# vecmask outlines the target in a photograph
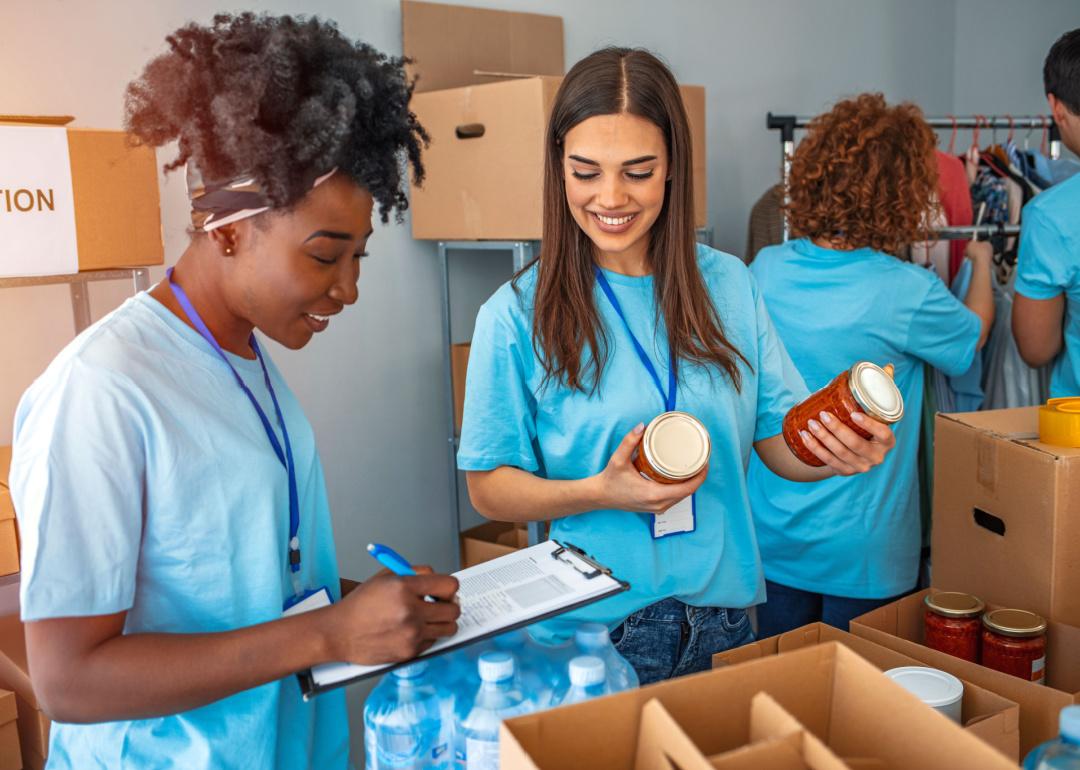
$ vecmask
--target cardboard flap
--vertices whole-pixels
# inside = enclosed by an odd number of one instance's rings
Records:
[[[0,446],[0,487],[9,487],[8,479],[10,471],[10,467],[12,458],[12,446]]]
[[[0,725],[14,721],[17,717],[17,713],[16,698],[14,692],[0,689]]]
[[[801,733],[804,729],[801,723],[764,691],[754,696],[751,701],[750,732],[750,742],[754,743],[759,741]]]
[[[64,126],[75,120],[74,116],[37,116],[15,115],[0,115],[0,124],[38,125],[53,126]]]
[[[403,53],[413,62],[406,66],[410,76],[417,78],[416,89],[417,93],[492,82],[512,77],[543,75],[559,76],[564,74],[563,19],[557,16],[501,11],[408,0],[402,0]]]
[[[746,746],[709,758],[709,766],[715,770],[810,770],[803,760],[800,749],[800,733]]]
[[[673,764],[681,770],[711,770],[712,766],[674,718],[667,711],[659,701],[652,699],[645,704],[642,709],[640,726],[634,770],[668,770]]]

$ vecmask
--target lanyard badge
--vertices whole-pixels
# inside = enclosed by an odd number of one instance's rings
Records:
[[[249,343],[259,362],[264,376],[264,380],[272,400],[277,421],[282,433],[282,441],[280,442],[266,414],[190,301],[183,289],[172,280],[173,269],[169,268],[166,275],[169,288],[198,332],[211,346],[232,372],[238,385],[248,398],[259,417],[273,450],[287,472],[289,493],[289,540],[287,548],[287,561],[290,570],[294,594],[286,604],[287,608],[305,597],[300,581],[301,556],[299,537],[299,503],[294,459],[285,421],[262,354],[254,335],[250,336]]]
[[[613,290],[600,268],[594,264],[594,272],[598,285],[621,320],[632,343],[639,359],[651,378],[664,404],[665,412],[675,411],[677,399],[677,383],[674,353],[672,351],[668,374],[668,387],[665,393],[655,366],[633,332]],[[694,531],[696,527],[696,494],[681,500],[664,513],[653,516],[652,529],[653,538],[658,539],[669,536]]]

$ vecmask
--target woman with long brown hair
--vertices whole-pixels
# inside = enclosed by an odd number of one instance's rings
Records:
[[[798,461],[780,437],[783,416],[806,392],[771,324],[751,276],[740,260],[695,243],[690,130],[676,81],[668,69],[647,51],[608,47],[573,66],[557,94],[546,136],[544,233],[540,257],[484,305],[477,318],[469,367],[459,467],[467,471],[472,503],[488,518],[506,521],[552,520],[551,537],[582,547],[631,584],[631,590],[550,624],[552,633],[567,632],[572,621],[595,620],[614,628],[613,641],[645,683],[708,668],[711,654],[754,638],[745,609],[762,600],[764,587],[747,496],[745,470],[752,447],[784,477],[809,481],[837,473],[854,474],[881,462],[894,440],[885,425],[868,425],[874,440],[863,440],[836,420],[804,440],[827,467],[814,470]],[[667,485],[642,477],[631,460],[648,420],[672,408],[691,413],[707,427],[713,445],[708,467],[687,481]]]
[[[758,459],[752,459],[749,474],[750,497],[764,562],[768,601],[758,609],[759,632],[768,636],[819,620],[846,629],[850,620],[915,588],[920,549],[919,484],[916,461],[923,391],[923,362],[955,376],[968,370],[993,321],[989,243],[971,243],[966,249],[975,264],[965,307],[934,274],[903,259],[909,244],[927,240],[937,192],[936,138],[915,104],[888,105],[879,93],[842,101],[812,122],[793,159],[787,215],[795,240],[762,250],[751,267],[780,336],[809,388],[821,387],[856,358],[893,362],[895,381],[905,400],[905,414],[894,427],[900,447],[875,472],[857,478],[831,479],[811,488],[791,483]]]

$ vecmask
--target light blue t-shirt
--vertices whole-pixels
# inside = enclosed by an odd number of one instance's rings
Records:
[[[206,342],[157,301],[142,292],[83,333],[66,347],[23,396],[16,414],[11,486],[22,538],[21,610],[24,621],[127,612],[125,634],[222,632],[277,619],[292,591],[286,568],[289,511],[287,477],[253,408],[229,370]],[[52,724],[48,769],[132,768],[221,769],[244,768],[345,768],[348,764],[348,725],[343,692],[328,693],[304,704],[296,677],[288,677],[175,716],[87,725]],[[311,426],[276,367],[266,359],[293,446],[300,500],[302,573],[306,587],[326,586],[339,599],[339,579],[324,480]],[[229,357],[276,426],[273,408],[258,361]]]
[[[1051,378],[1050,391],[1052,397],[1080,396],[1080,173],[1043,192],[1030,201],[1023,210],[1017,273],[1015,287],[1017,293],[1035,300],[1051,299],[1063,293],[1066,297],[1064,348],[1054,364]]]
[[[751,365],[740,364],[742,388],[738,393],[724,372],[682,362],[676,408],[694,414],[707,428],[713,441],[708,476],[696,495],[697,530],[653,540],[650,515],[618,510],[596,510],[553,521],[550,537],[583,548],[632,586],[629,591],[565,616],[550,629],[555,633],[567,630],[571,622],[589,620],[613,626],[635,611],[669,596],[695,606],[748,607],[763,599],[761,567],[750,514],[745,472],[753,442],[780,433],[783,416],[806,392],[770,322],[753,279],[741,260],[699,245],[698,264],[727,337]],[[636,353],[623,324],[597,285],[593,296],[608,338],[609,354],[597,394],[591,395],[553,383],[543,386],[544,371],[533,350],[532,325],[536,268],[521,277],[518,296],[510,284],[502,286],[479,311],[471,349],[458,466],[475,472],[511,465],[550,479],[582,479],[601,472],[627,431],[663,412],[665,403]],[[662,383],[667,383],[668,345],[662,318],[657,326],[653,276],[633,277],[604,271],[637,339],[650,355]]]
[[[980,319],[955,298],[933,272],[868,248],[845,252],[822,248],[804,239],[762,249],[751,267],[780,336],[808,387],[816,391],[859,360],[895,365],[895,381],[904,399],[904,416],[894,427],[896,446],[881,465],[859,476],[830,478],[813,484],[790,482],[775,475],[754,455],[749,472],[750,495],[767,579],[802,590],[845,597],[884,599],[915,587],[921,538],[917,460],[923,393],[923,361],[954,377],[965,372],[973,361],[980,330]]]

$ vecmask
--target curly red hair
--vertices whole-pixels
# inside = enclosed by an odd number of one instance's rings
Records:
[[[931,240],[929,226],[937,204],[938,174],[935,156],[936,137],[917,106],[907,102],[890,107],[879,92],[838,102],[831,111],[814,118],[793,157],[788,193],[789,201],[785,208],[792,235],[825,240],[853,248],[868,247],[898,256],[913,242]]]

